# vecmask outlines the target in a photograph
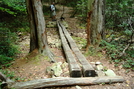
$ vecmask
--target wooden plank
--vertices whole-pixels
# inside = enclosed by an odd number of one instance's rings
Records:
[[[62,29],[64,33],[64,34],[66,37],[68,41],[71,48],[79,61],[81,63],[83,71],[83,76],[86,77],[94,77],[96,74],[94,69],[84,56],[80,51],[77,46],[73,39],[72,38],[69,34],[68,32],[62,24],[60,22],[61,27],[62,25]]]
[[[78,86],[83,85],[92,85],[104,83],[106,84],[107,83],[112,84],[110,83],[120,82],[124,82],[124,78],[120,76],[108,77],[104,76],[106,77],[92,77],[76,78],[64,78],[66,77],[62,78],[64,77],[60,78],[53,78],[41,79],[35,80],[24,82],[18,82],[9,86],[10,88],[21,89],[28,89],[43,88],[48,87],[65,86],[80,85]]]
[[[63,33],[60,26],[59,27],[59,23],[58,25],[59,31],[62,42],[62,44],[66,57],[67,61],[69,64],[70,76],[73,77],[81,77],[82,76],[82,72],[80,67],[77,62],[73,53],[72,52],[72,51],[69,46],[65,37],[63,34]]]

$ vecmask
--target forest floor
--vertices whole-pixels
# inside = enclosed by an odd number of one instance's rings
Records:
[[[29,44],[30,40],[29,35],[30,34],[23,36],[20,37],[19,42],[20,49],[21,53],[19,53],[16,59],[13,63],[13,65],[8,68],[9,70],[14,72],[16,77],[18,81],[25,81],[37,79],[47,78],[51,77],[50,74],[47,73],[46,70],[49,66],[53,65],[53,63],[50,63],[48,58],[38,54],[37,50],[35,50],[31,53],[29,53]],[[125,78],[125,82],[121,83],[107,84],[102,84],[86,86],[78,86],[82,89],[134,89],[134,71],[128,70],[130,71],[128,71],[121,66],[119,66],[115,67],[115,64],[113,62],[109,62],[109,59],[104,55],[106,55],[105,52],[100,53],[103,54],[100,56],[99,54],[94,56],[86,56],[87,60],[90,62],[101,62],[105,68],[106,67],[108,69],[112,69],[118,76],[122,76]],[[62,62],[63,64],[66,60],[64,56],[62,48],[61,49],[60,45],[56,46],[55,43],[60,42],[59,39],[59,35],[57,29],[55,28],[46,28],[47,32],[48,39],[48,43],[52,52],[54,53],[55,57],[54,57],[57,62]],[[68,29],[69,32],[74,36],[80,37],[81,38],[86,39],[86,35],[85,28],[80,26],[78,22],[78,18],[70,18],[70,14],[72,11],[73,10],[69,7],[65,7],[65,11],[64,14],[65,20],[69,26]],[[62,87],[44,88],[47,89],[79,89],[75,86],[70,86],[66,87]],[[59,12],[57,12],[57,19],[59,19],[62,13],[62,7],[58,6],[57,7],[59,10]],[[49,16],[45,16],[46,23],[52,19]],[[67,73],[60,76],[61,77],[69,77],[69,73]],[[84,54],[84,52],[82,49],[81,50]],[[81,35],[78,33],[82,33],[82,35]],[[60,44],[62,43],[58,43]]]

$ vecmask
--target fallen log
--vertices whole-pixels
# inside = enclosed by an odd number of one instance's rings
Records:
[[[6,82],[7,80],[6,76],[2,73],[0,71],[0,80]]]
[[[103,84],[109,83],[109,84],[117,82],[123,82],[124,80],[124,78],[120,76],[116,76],[114,77],[92,77],[76,78],[66,78],[68,77],[64,78],[63,77],[61,78],[51,78],[43,79],[35,80],[24,82],[20,82],[16,83],[11,86],[10,87],[10,88],[21,89],[26,89],[41,88],[50,87],[54,87],[59,86],[57,87],[61,86],[65,86],[80,85],[92,85],[104,83]]]

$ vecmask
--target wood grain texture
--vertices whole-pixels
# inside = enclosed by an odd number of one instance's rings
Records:
[[[62,31],[62,29],[59,24],[58,22],[58,24],[59,32],[62,43],[62,44],[64,51],[67,61],[69,64],[70,76],[73,77],[81,77],[82,76],[82,72],[80,67],[77,62],[73,53],[69,46],[67,41]]]
[[[68,32],[62,24],[61,22],[60,24],[61,26],[65,36],[68,42],[68,43],[70,46],[73,52],[74,53],[81,64],[82,66],[83,76],[86,77],[94,77],[96,74],[94,69],[91,65],[87,60],[85,57],[78,48],[75,42],[72,38]]]
[[[64,77],[60,78],[51,78],[43,79],[35,80],[24,82],[19,82],[12,85],[11,88],[20,89],[28,89],[39,88],[50,87],[54,87],[58,86],[58,87],[62,86],[66,86],[79,85],[92,85],[104,83],[108,83],[123,82],[124,80],[124,78],[120,76],[117,76],[113,77],[92,77],[76,78],[62,78]]]

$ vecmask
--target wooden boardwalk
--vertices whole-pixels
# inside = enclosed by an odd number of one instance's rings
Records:
[[[81,77],[82,74],[80,66],[78,65],[76,59],[75,61],[75,56],[74,56],[72,51],[69,46],[67,41],[63,33],[62,28],[61,28],[59,23],[58,22],[59,31],[62,43],[62,44],[64,51],[64,52],[66,56],[67,61],[69,64],[70,76],[73,77]]]
[[[4,76],[1,72],[0,75],[0,79],[5,82],[3,82],[2,85],[7,85],[6,87],[18,89],[52,89],[82,89],[96,89],[94,88],[89,88],[90,85],[95,85],[105,83],[109,83],[109,84],[117,82],[123,82],[125,81],[123,77],[119,76],[103,76],[99,77],[98,75],[96,78],[95,73],[95,71],[88,61],[86,59],[82,53],[81,53],[76,44],[67,31],[63,25],[59,22],[57,22],[61,39],[62,40],[62,44],[67,61],[69,63],[70,75],[71,77],[64,77],[50,78],[39,79],[23,82],[17,82],[9,81],[8,78],[4,77]],[[114,87],[110,88],[108,89],[114,89],[112,88]],[[99,89],[103,89],[102,87]],[[76,78],[77,77],[79,77],[80,78]],[[73,77],[75,77],[75,78],[72,78]]]
[[[108,83],[123,82],[124,80],[124,78],[120,76],[103,76],[99,77],[98,75],[96,78],[96,74],[94,69],[84,56],[80,51],[77,46],[76,44],[68,32],[63,25],[59,22],[57,22],[58,27],[60,36],[62,42],[62,46],[64,51],[64,53],[66,57],[66,61],[68,62],[69,66],[70,77],[66,77],[52,78],[43,79],[35,80],[24,82],[17,83],[11,86],[14,88],[20,89],[25,88],[31,89],[33,88],[50,89],[76,89],[77,85],[80,86],[81,86],[82,89],[94,89],[87,86],[92,85],[104,83]],[[71,78],[74,77],[76,78]]]
[[[84,56],[78,48],[76,44],[66,29],[62,24],[61,22],[57,22],[60,36],[62,43],[62,47],[63,45],[64,52],[66,56],[67,61],[69,64],[70,72],[70,76],[73,77],[82,77],[80,76],[87,77],[94,77],[95,75],[95,71],[94,69]]]

